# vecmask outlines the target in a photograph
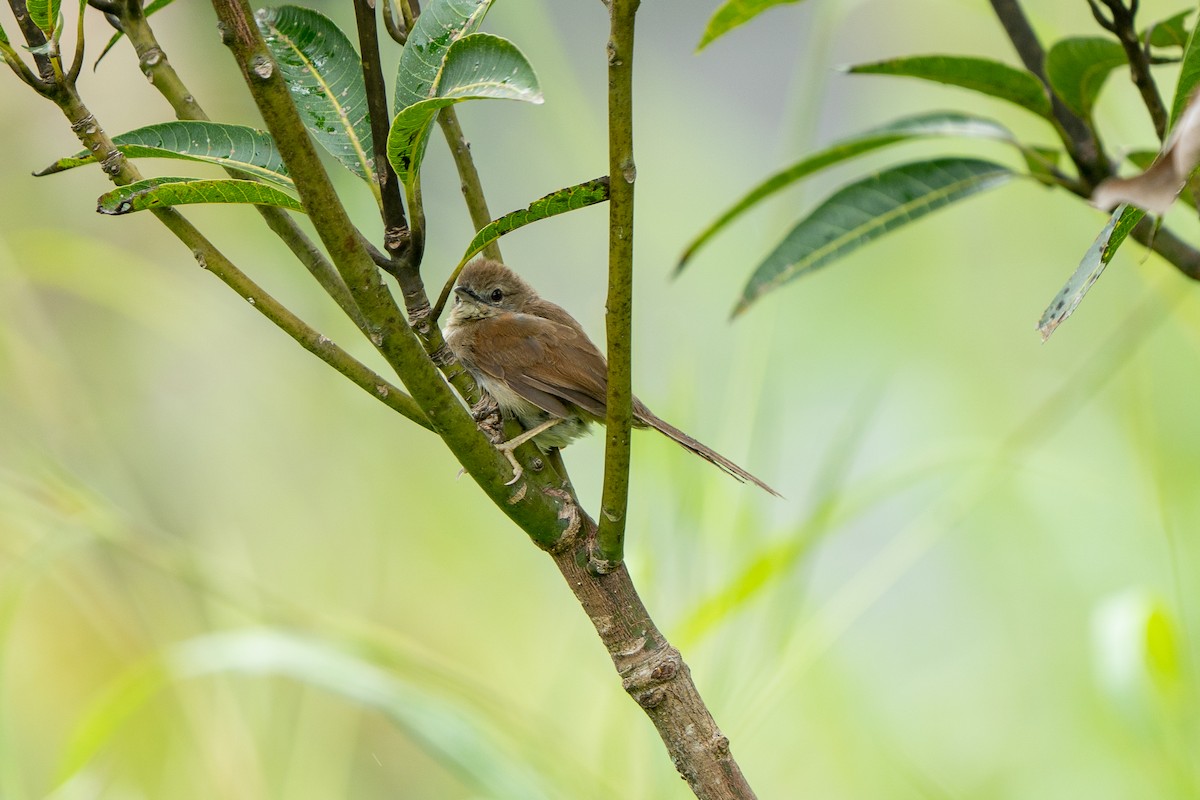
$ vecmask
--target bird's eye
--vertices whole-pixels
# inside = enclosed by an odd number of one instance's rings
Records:
[[[490,300],[494,303],[500,302],[503,298],[503,293],[501,289],[497,288],[491,292],[490,296]]]

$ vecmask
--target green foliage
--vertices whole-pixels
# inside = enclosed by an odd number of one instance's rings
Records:
[[[51,39],[55,33],[61,11],[61,0],[28,0],[26,7],[31,21],[45,34],[47,39]]]
[[[236,169],[288,187],[292,184],[271,136],[266,132],[243,126],[203,121],[174,121],[147,126],[112,138],[114,143],[127,158],[162,158],[186,160]],[[61,159],[34,174],[41,177],[96,162],[90,151],[82,151],[74,155]]]
[[[299,113],[312,137],[345,167],[374,186],[372,136],[361,60],[346,35],[328,18],[313,10],[296,6],[268,7],[255,14],[260,30],[288,86]]]
[[[1151,46],[1159,48],[1180,47],[1185,47],[1189,37],[1189,30],[1185,20],[1194,13],[1196,9],[1187,9],[1168,18],[1151,25],[1139,35],[1139,40],[1144,43],[1148,41]]]
[[[1200,44],[1197,40],[1196,32],[1200,25],[1192,30],[1188,39],[1183,54],[1176,88],[1171,106],[1170,121],[1170,127],[1174,127],[1186,106],[1190,97],[1200,82]]]
[[[912,77],[964,88],[1010,102],[1048,119],[1052,116],[1051,105],[1045,89],[1032,73],[989,59],[966,56],[929,55],[897,58],[866,64],[855,65],[848,70],[853,74],[870,74]]]
[[[532,67],[517,47],[506,39],[489,34],[473,33],[457,39],[445,50],[444,59],[429,89],[430,95],[405,107],[394,118],[390,129],[387,146],[388,157],[400,180],[408,189],[411,198],[419,181],[420,167],[437,112],[444,107],[472,99],[505,99],[542,103],[542,94]]]
[[[434,0],[425,5],[412,30],[401,54],[396,77],[393,113],[398,113],[417,103],[435,95],[435,85],[448,49],[460,38],[477,30],[493,0]]]
[[[725,0],[724,4],[717,8],[708,22],[697,49],[701,50],[714,40],[738,26],[742,25],[769,8],[781,5],[801,2],[803,0]]]
[[[990,188],[1005,184],[1014,174],[1010,169],[988,161],[958,158],[944,158],[893,167],[844,187],[826,200],[791,230],[780,244],[755,269],[733,314],[740,314],[765,293],[821,267],[869,242],[941,208]]]
[[[1067,106],[1082,117],[1090,119],[1096,98],[1112,70],[1128,63],[1122,46],[1111,39],[1093,37],[1066,38],[1054,44],[1047,53],[1045,63],[1046,74],[1052,88]]]
[[[99,197],[97,211],[103,214],[120,215],[160,207],[193,204],[253,204],[275,206],[297,211],[305,210],[299,200],[268,184],[252,181],[227,179],[214,180],[174,177],[159,177],[136,182],[111,191]]]
[[[1012,144],[1015,140],[1010,132],[1000,124],[985,118],[952,112],[935,112],[906,117],[838,142],[773,175],[752,189],[699,234],[685,249],[677,267],[679,272],[702,246],[733,222],[767,198],[800,180],[841,162],[890,145],[925,137],[958,136],[991,139]]]

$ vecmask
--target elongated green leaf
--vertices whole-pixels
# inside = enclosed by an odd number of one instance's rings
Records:
[[[93,70],[107,54],[124,36],[124,31],[117,30],[108,41],[94,63]],[[149,17],[174,2],[174,0],[151,0],[143,9],[144,16]]]
[[[1111,39],[1095,37],[1066,38],[1054,44],[1047,53],[1045,67],[1048,81],[1057,94],[1072,111],[1084,118],[1090,118],[1096,100],[1102,87],[1112,70],[1128,63],[1122,46]]]
[[[462,258],[446,282],[434,306],[432,314],[434,320],[438,319],[447,301],[459,274],[468,261],[491,243],[506,234],[531,223],[609,200],[609,178],[605,176],[556,191],[532,202],[526,209],[518,210],[502,216],[481,228],[473,238]]]
[[[505,214],[480,229],[470,243],[461,261],[464,263],[480,252],[489,244],[504,235],[532,223],[609,200],[609,178],[605,176],[556,191],[534,201],[526,208]]]
[[[1145,212],[1132,206],[1121,205],[1113,212],[1105,226],[1089,248],[1077,268],[1044,312],[1038,324],[1038,329],[1044,343],[1051,336],[1058,326],[1070,316],[1102,273],[1132,229],[1144,217]]]
[[[471,99],[507,99],[541,103],[542,95],[533,69],[518,48],[506,39],[489,34],[475,33],[459,38],[447,49],[441,70],[436,77],[431,96],[405,108],[393,119],[387,145],[388,157],[402,183],[411,190],[417,180],[430,130],[438,110],[449,105]]]
[[[863,179],[836,192],[799,223],[757,268],[745,288],[734,314],[739,314],[763,294],[814,270],[893,230],[952,203],[1009,181],[1015,174],[1008,168],[988,161],[962,158],[943,158],[897,166]]]
[[[1052,117],[1051,103],[1043,86],[1033,74],[989,59],[961,56],[931,55],[899,58],[851,67],[848,71],[853,74],[880,74],[913,77],[965,88],[1014,103],[1047,119]]]
[[[416,103],[434,96],[434,87],[449,47],[462,37],[476,31],[491,5],[492,0],[433,0],[425,5],[409,35],[399,61],[395,89],[394,112],[398,113]]]
[[[175,121],[148,126],[114,137],[114,142],[128,158],[166,158],[208,163],[240,170],[288,187],[293,185],[272,138],[268,133],[247,127],[203,121]],[[87,150],[61,159],[33,175],[45,176],[95,162],[94,156]]]
[[[45,34],[47,39],[52,39],[60,14],[61,0],[28,0],[26,7],[31,21]]]
[[[743,24],[764,11],[775,6],[800,2],[803,0],[726,0],[714,13],[708,23],[696,50],[701,50],[711,42],[734,28]]]
[[[936,136],[960,136],[993,139],[1015,144],[1012,134],[1000,124],[987,119],[953,112],[936,112],[906,117],[843,140],[798,162],[768,178],[750,191],[701,232],[686,248],[676,268],[676,273],[682,270],[698,249],[735,220],[770,196],[798,181],[831,166],[885,146],[917,138]]]
[[[281,6],[262,10],[255,14],[259,27],[286,81],[301,117],[313,138],[342,164],[375,187],[373,176],[373,144],[361,62],[357,52],[345,35],[331,20],[314,10],[293,6]]]
[[[240,180],[212,180],[172,177],[161,177],[136,182],[107,193],[99,197],[97,211],[103,214],[118,215],[159,207],[193,204],[251,204],[277,206],[303,212],[303,207],[297,199],[274,187],[264,183]]]
[[[1189,37],[1189,33],[1186,23],[1187,17],[1194,13],[1196,9],[1188,9],[1151,25],[1139,34],[1139,40],[1143,42],[1148,41],[1151,46],[1161,48],[1186,46]]]
[[[1170,123],[1169,128],[1173,128],[1187,106],[1189,98],[1200,81],[1200,41],[1197,37],[1197,32],[1200,28],[1200,23],[1193,28],[1183,52],[1177,84],[1171,107]]]

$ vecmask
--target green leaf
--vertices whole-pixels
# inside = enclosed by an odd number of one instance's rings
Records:
[[[1121,45],[1111,39],[1095,37],[1079,37],[1065,39],[1055,43],[1046,54],[1045,67],[1048,81],[1062,101],[1074,112],[1084,118],[1090,118],[1096,100],[1102,87],[1112,70],[1127,63],[1126,55]]]
[[[773,194],[802,179],[831,166],[868,152],[893,144],[917,138],[936,136],[960,136],[993,139],[1016,144],[1012,134],[1000,124],[984,118],[952,112],[937,112],[906,117],[843,140],[798,162],[768,178],[750,191],[701,232],[686,248],[676,268],[676,273],[682,270],[698,249],[735,220]]]
[[[1047,186],[1058,186],[1058,179],[1054,172],[1062,156],[1062,152],[1054,148],[1035,146],[1023,146],[1021,150],[1026,166],[1031,176],[1040,183]]]
[[[1114,210],[1105,226],[1089,248],[1077,268],[1043,314],[1038,324],[1038,329],[1044,343],[1050,337],[1059,325],[1069,317],[1098,279],[1132,229],[1146,213],[1132,206],[1123,205]]]
[[[45,35],[48,40],[53,37],[60,14],[61,0],[28,0],[26,6],[30,19]]]
[[[508,213],[489,223],[479,230],[468,246],[462,258],[451,274],[439,296],[432,313],[434,320],[438,319],[447,301],[459,274],[467,262],[491,243],[504,235],[531,223],[609,200],[609,178],[605,176],[558,190],[532,202],[527,208]]]
[[[518,48],[506,39],[489,34],[476,33],[459,38],[447,49],[441,70],[436,77],[430,98],[419,101],[398,113],[391,126],[387,146],[388,157],[401,181],[411,192],[416,184],[430,130],[439,109],[470,99],[507,99],[541,103],[542,96],[534,70]]]
[[[1189,32],[1186,25],[1186,20],[1196,9],[1189,9],[1178,13],[1166,19],[1153,24],[1139,34],[1139,40],[1143,42],[1149,41],[1150,45],[1157,48],[1178,47],[1186,46],[1189,36]]]
[[[464,263],[480,252],[489,244],[504,235],[532,223],[609,200],[609,178],[605,176],[556,191],[534,201],[526,208],[505,214],[480,229],[470,243],[460,263]]]
[[[93,68],[94,70],[100,62],[108,53],[120,40],[124,35],[123,31],[118,30],[112,36],[106,44],[94,63]],[[143,16],[148,17],[156,13],[172,3],[175,0],[152,0],[143,8]]]
[[[261,10],[255,15],[261,32],[279,67],[302,119],[315,140],[347,168],[378,190],[373,178],[373,143],[361,60],[345,34],[328,18],[313,10],[294,6],[280,6]]]
[[[1196,25],[1193,29],[1189,37],[1182,56],[1177,84],[1171,107],[1170,124],[1168,129],[1173,129],[1187,105],[1189,98],[1200,81],[1200,42],[1197,38],[1197,30],[1200,30],[1200,25]]]
[[[298,211],[304,210],[299,201],[286,193],[265,183],[241,180],[212,180],[172,177],[161,177],[136,182],[107,193],[99,198],[97,211],[102,214],[120,215],[148,209],[179,205],[215,203],[251,204],[277,206]]]
[[[863,179],[836,192],[799,223],[757,268],[744,290],[734,314],[739,314],[765,293],[823,266],[865,244],[949,204],[1009,181],[1015,174],[1008,168],[988,161],[962,158],[943,158],[897,166]]]
[[[462,37],[476,31],[491,5],[492,0],[432,0],[423,9],[410,32],[398,64],[395,92],[394,112],[400,112],[412,105],[435,95],[434,86],[449,48]]]
[[[726,0],[714,13],[709,21],[696,50],[701,50],[711,42],[734,28],[743,24],[769,8],[780,5],[800,2],[803,0]]]
[[[1110,597],[1099,604],[1092,616],[1093,653],[1100,686],[1107,696],[1122,712],[1136,719],[1155,719],[1161,712],[1178,705],[1186,668],[1186,646],[1181,641],[1177,624],[1166,603],[1160,598],[1143,589],[1133,588]]]
[[[1051,103],[1043,86],[1033,74],[989,59],[963,56],[930,55],[899,58],[853,66],[848,71],[853,74],[881,74],[920,78],[968,89],[1014,103],[1047,119],[1052,119]]]
[[[175,121],[148,126],[114,137],[113,141],[128,158],[166,158],[208,163],[239,170],[288,187],[292,184],[271,135],[249,127],[202,121]],[[57,161],[33,175],[45,176],[95,162],[95,157],[87,150]]]

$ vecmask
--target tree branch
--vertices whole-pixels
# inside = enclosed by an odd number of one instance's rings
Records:
[[[622,562],[629,482],[631,425],[632,421],[631,354],[635,161],[633,154],[632,77],[635,16],[640,0],[609,0],[610,36],[608,42],[608,106],[610,190],[609,207],[609,273],[606,312],[606,330],[608,357],[605,466],[594,569],[601,571],[611,569]]]
[[[1093,0],[1089,0],[1095,17],[1100,24],[1115,35],[1125,51],[1130,67],[1131,78],[1137,88],[1161,142],[1166,136],[1169,116],[1151,74],[1148,55],[1139,42],[1134,19],[1137,7],[1136,0],[1128,8],[1119,0],[1104,0],[1104,4],[1110,9],[1111,18],[1106,20],[1095,5]]]
[[[437,119],[451,152],[460,180],[461,190],[476,233],[493,220],[483,191],[481,179],[470,152],[470,144],[464,134],[453,106],[447,106],[438,112]],[[485,257],[499,261],[503,261],[497,240],[488,244],[482,252]]]
[[[1044,69],[1045,53],[1017,0],[990,0],[994,12],[1004,28],[1025,67],[1043,83],[1051,100],[1055,125],[1065,147],[1086,185],[1083,189],[1088,195],[1098,183],[1111,174],[1112,170],[1098,137],[1086,122],[1073,113],[1051,90]]]

